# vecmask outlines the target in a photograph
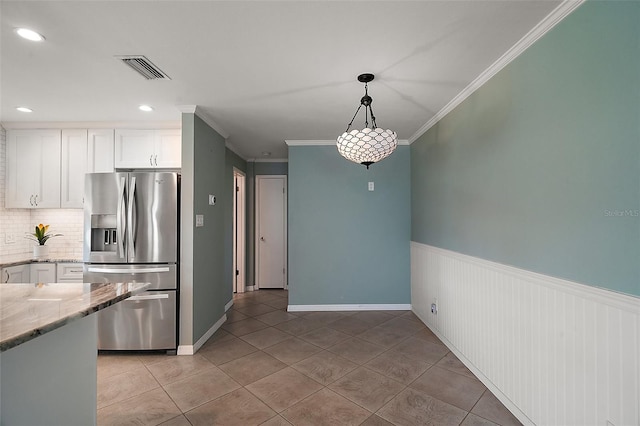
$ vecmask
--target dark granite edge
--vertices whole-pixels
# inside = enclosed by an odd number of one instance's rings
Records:
[[[36,263],[77,263],[82,264],[84,260],[74,259],[46,259],[42,260],[36,259],[24,259],[24,260],[2,263],[0,263],[0,268],[2,268],[23,265],[28,265]]]
[[[116,296],[111,300],[95,305],[89,307],[43,326],[17,336],[15,336],[8,340],[0,343],[0,352],[3,352],[19,345],[27,342],[47,333],[55,330],[69,323],[85,317],[91,314],[106,308],[145,290],[144,288],[136,291],[129,291],[121,295]]]

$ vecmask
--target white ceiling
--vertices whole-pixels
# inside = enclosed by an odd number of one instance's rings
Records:
[[[0,122],[77,122],[180,121],[179,105],[195,105],[227,133],[229,142],[244,158],[261,158],[264,150],[272,153],[272,158],[287,158],[286,140],[332,140],[344,131],[358,105],[364,86],[355,79],[359,73],[372,72],[377,78],[368,86],[379,126],[397,131],[399,139],[410,139],[423,125],[548,14],[561,2],[548,0],[488,1],[227,1],[0,1],[1,30],[0,35]],[[143,54],[171,77],[171,81],[147,81],[117,60],[113,56]],[[16,37],[15,27],[30,27],[47,37],[45,42],[35,43]],[[156,110],[147,114],[136,109],[141,104],[151,104]],[[35,110],[27,115],[14,109],[23,104]],[[353,125],[361,127],[365,119],[358,117]]]

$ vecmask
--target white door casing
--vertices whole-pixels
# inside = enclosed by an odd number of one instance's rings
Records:
[[[245,275],[246,265],[245,234],[246,225],[245,214],[246,210],[245,203],[245,196],[246,192],[245,185],[245,174],[234,167],[234,185],[233,224],[233,293],[244,293],[246,285]]]
[[[286,195],[287,177],[283,175],[256,176],[256,270],[256,288],[286,288],[287,278],[287,236]]]

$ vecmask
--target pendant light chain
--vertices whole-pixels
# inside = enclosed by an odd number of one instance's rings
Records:
[[[360,104],[360,105],[357,109],[353,117],[348,125],[346,131],[344,132],[348,132],[353,123],[353,122],[355,119],[362,106],[362,104]]]

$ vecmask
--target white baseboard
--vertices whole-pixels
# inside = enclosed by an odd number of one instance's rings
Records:
[[[287,311],[292,312],[317,311],[366,311],[379,310],[384,311],[407,310],[411,310],[411,304],[337,304],[335,305],[288,305]]]
[[[233,299],[231,299],[225,306],[225,312],[226,312],[232,307],[234,303]]]
[[[558,425],[640,425],[640,298],[565,280],[418,243],[411,241],[411,276],[412,310],[512,412],[523,424]],[[431,313],[430,305],[437,302],[437,314]]]
[[[255,290],[255,286],[251,285],[252,286],[246,286],[245,289],[246,292],[251,292]]]
[[[194,355],[206,342],[219,328],[223,325],[227,318],[226,313],[193,345],[182,345],[178,346],[177,355]]]

